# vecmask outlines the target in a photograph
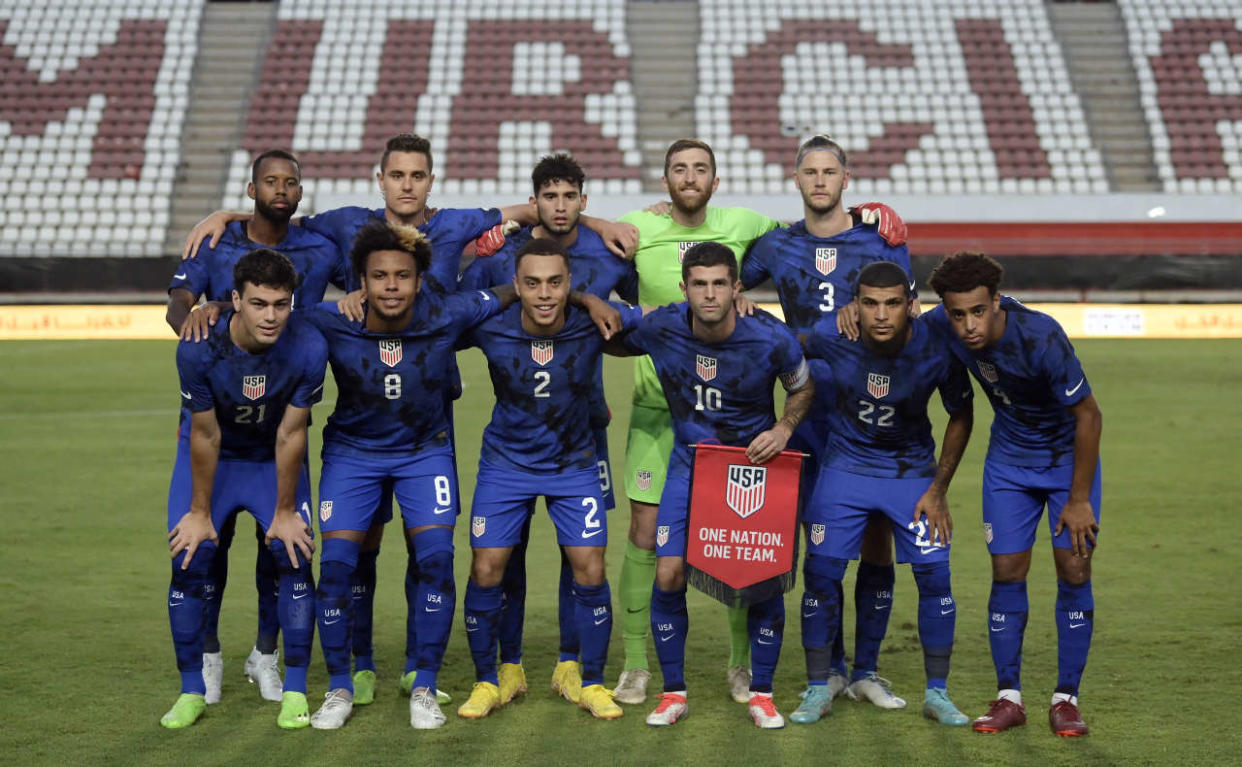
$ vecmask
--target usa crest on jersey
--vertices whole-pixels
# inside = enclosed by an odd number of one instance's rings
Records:
[[[763,507],[765,496],[767,468],[760,466],[730,464],[728,468],[726,494],[726,505],[744,519],[750,516]]]
[[[321,501],[319,515],[322,522],[326,522],[331,518],[333,511],[333,500],[324,500],[326,501]]]
[[[378,341],[379,352],[380,360],[389,367],[394,367],[401,361],[403,354],[402,347],[402,343],[400,339],[389,339]]]
[[[823,543],[825,538],[826,528],[825,524],[812,524],[810,528],[810,539],[812,544],[819,545]]]
[[[696,355],[696,372],[700,379],[706,382],[715,379],[717,372],[717,358],[701,355]]]
[[[635,481],[639,490],[645,491],[649,489],[652,483],[652,472],[649,470],[637,470],[635,476]]]
[[[486,518],[482,516],[473,516],[471,523],[471,532],[474,537],[480,537],[485,533],[486,527]]]
[[[656,542],[658,546],[663,546],[667,544],[669,539],[670,527],[665,525],[657,527]]]
[[[877,399],[883,398],[889,393],[890,385],[890,376],[874,373],[868,373],[867,386],[868,393],[873,397]]]
[[[547,364],[553,359],[554,351],[554,340],[531,340],[531,357],[538,365],[543,366]]]
[[[679,263],[683,263],[685,253],[692,247],[701,243],[695,241],[684,241],[678,243],[678,257]]]
[[[815,250],[815,264],[818,271],[823,275],[827,275],[835,269],[837,262],[837,248],[820,247]]]
[[[980,373],[983,378],[990,383],[996,383],[998,379],[996,367],[989,363],[978,360],[977,365]]]
[[[265,392],[266,375],[251,375],[243,377],[242,393],[248,400],[255,400],[263,396]]]

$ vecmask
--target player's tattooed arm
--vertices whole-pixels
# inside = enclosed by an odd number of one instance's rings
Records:
[[[195,553],[201,544],[206,541],[216,542],[218,536],[211,519],[211,495],[221,442],[221,433],[214,409],[192,413],[190,436],[190,452],[192,480],[192,491],[190,508],[181,518],[168,535],[170,555],[174,559],[182,550],[186,552],[182,566],[183,571],[188,568]]]
[[[209,337],[211,327],[215,325],[223,312],[233,306],[230,302],[220,301],[209,301],[190,312],[181,325],[180,339],[197,343]]]
[[[214,249],[223,235],[228,224],[234,221],[247,220],[252,217],[250,213],[227,211],[216,211],[197,223],[186,237],[183,246],[182,261],[195,255],[203,242],[209,238],[208,249]]]
[[[1096,542],[1098,527],[1090,501],[1090,495],[1099,459],[1099,449],[1102,430],[1102,414],[1093,394],[1088,396],[1070,408],[1077,421],[1074,444],[1074,461],[1069,498],[1061,513],[1054,535],[1059,535],[1063,529],[1068,528],[1071,536],[1071,550],[1074,555],[1085,558],[1089,557]]]
[[[973,406],[968,403],[951,414],[942,440],[941,452],[935,477],[928,489],[919,500],[914,511],[913,521],[917,523],[925,516],[927,521],[928,539],[936,546],[947,546],[951,540],[953,524],[947,501],[947,490],[963,455],[973,427]]]
[[[637,227],[628,223],[611,221],[583,214],[579,218],[580,223],[599,234],[609,250],[619,257],[629,259],[633,257],[639,244],[639,233]]]
[[[778,455],[784,449],[795,430],[808,413],[814,399],[814,383],[808,372],[801,386],[789,390],[782,416],[773,427],[757,435],[747,447],[746,455],[754,463],[765,463]]]
[[[277,429],[275,452],[277,487],[275,510],[265,541],[269,546],[275,539],[281,541],[292,566],[296,569],[299,565],[295,548],[307,564],[311,563],[314,547],[311,532],[305,520],[296,512],[296,492],[307,448],[307,431],[310,409],[288,405]]]

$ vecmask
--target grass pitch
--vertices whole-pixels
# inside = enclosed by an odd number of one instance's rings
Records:
[[[907,568],[899,567],[895,604],[880,668],[911,707],[894,713],[843,700],[821,724],[760,733],[725,691],[727,636],[723,608],[692,591],[687,673],[692,716],[672,729],[656,730],[642,723],[649,706],[628,707],[619,722],[598,722],[547,691],[557,646],[555,599],[557,560],[547,515],[537,518],[531,552],[525,663],[532,687],[525,699],[478,723],[459,720],[452,711],[467,696],[474,676],[458,613],[440,685],[456,697],[445,728],[414,732],[396,688],[404,648],[403,548],[391,529],[380,559],[375,638],[380,684],[375,704],[359,708],[344,730],[283,732],[274,725],[279,704],[265,703],[241,673],[255,627],[251,523],[243,519],[233,548],[232,570],[220,627],[225,657],[224,699],[186,732],[166,732],[157,721],[177,696],[178,684],[164,603],[168,580],[164,504],[173,458],[178,397],[171,342],[6,342],[0,349],[0,496],[4,543],[0,543],[0,753],[9,764],[343,764],[425,758],[450,763],[651,764],[1228,764],[1242,751],[1236,712],[1242,700],[1242,673],[1236,659],[1242,612],[1237,560],[1242,538],[1235,505],[1242,492],[1238,415],[1233,400],[1242,381],[1242,342],[1084,341],[1077,345],[1104,413],[1104,505],[1101,544],[1095,564],[1096,632],[1081,703],[1093,734],[1081,740],[1061,740],[1048,733],[1045,711],[1055,680],[1054,576],[1046,533],[1041,531],[1030,579],[1031,615],[1023,670],[1030,724],[994,737],[939,726],[921,719],[922,662],[916,634],[916,592]],[[959,616],[950,693],[969,716],[980,715],[995,691],[985,625],[990,572],[979,520],[979,486],[990,408],[979,400],[975,434],[950,496],[956,524],[953,569]],[[481,356],[461,355],[467,394],[457,410],[462,495],[470,498],[481,431],[490,413],[491,394]],[[792,593],[776,702],[786,715],[795,708],[803,677],[796,595]],[[615,475],[620,478],[628,410],[629,362],[607,361]],[[617,583],[629,516],[626,504],[610,514],[609,575]],[[316,644],[311,670],[312,709],[326,688],[326,673]],[[459,592],[468,568],[467,525],[457,528]],[[620,620],[616,622],[607,676],[611,684],[621,667]],[[335,393],[328,390],[314,420],[325,422]],[[847,648],[852,644],[852,604],[846,614]]]

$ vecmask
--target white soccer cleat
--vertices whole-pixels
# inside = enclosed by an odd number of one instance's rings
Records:
[[[726,679],[730,689],[730,695],[735,702],[746,704],[750,702],[750,692],[749,688],[752,680],[752,674],[749,668],[741,666],[733,666],[727,670]]]
[[[848,677],[834,670],[830,672],[827,680],[827,684],[830,694],[830,699],[834,700],[846,691],[849,685],[849,681]]]
[[[245,662],[244,668],[245,674],[250,682],[258,684],[261,697],[265,700],[277,702],[282,701],[283,691],[283,683],[278,664],[278,653],[265,654],[254,648]]]
[[[641,704],[646,700],[648,684],[651,678],[650,672],[645,669],[631,669],[622,672],[614,691],[614,700],[620,703],[631,704]]]
[[[205,687],[205,703],[210,704],[217,704],[221,699],[223,668],[222,653],[217,652],[213,653],[202,653],[202,674]]]
[[[311,716],[310,723],[313,728],[329,730],[341,728],[349,718],[353,709],[352,693],[342,687],[329,691],[325,696],[325,701],[318,711]]]
[[[906,701],[892,693],[890,681],[881,677],[873,672],[866,676],[851,683],[846,689],[846,694],[851,700],[858,701],[866,700],[883,709],[900,709],[906,707]]]
[[[437,729],[445,724],[446,718],[439,705],[436,694],[427,687],[414,688],[411,695],[409,706],[411,726],[416,729]]]
[[[662,693],[660,697],[660,701],[655,710],[646,717],[646,724],[653,726],[670,726],[688,714],[688,706],[685,693]]]
[[[749,702],[749,713],[756,726],[763,729],[779,729],[785,727],[785,718],[776,710],[771,693],[750,693]]]

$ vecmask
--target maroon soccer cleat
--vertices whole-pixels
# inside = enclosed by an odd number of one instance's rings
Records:
[[[1089,729],[1083,720],[1077,706],[1068,700],[1064,700],[1053,704],[1049,711],[1049,723],[1054,734],[1060,737],[1076,737],[1088,735]]]
[[[983,733],[997,733],[1013,727],[1025,725],[1026,721],[1024,706],[1002,698],[990,702],[988,711],[985,715],[976,719],[972,726],[975,731]]]

